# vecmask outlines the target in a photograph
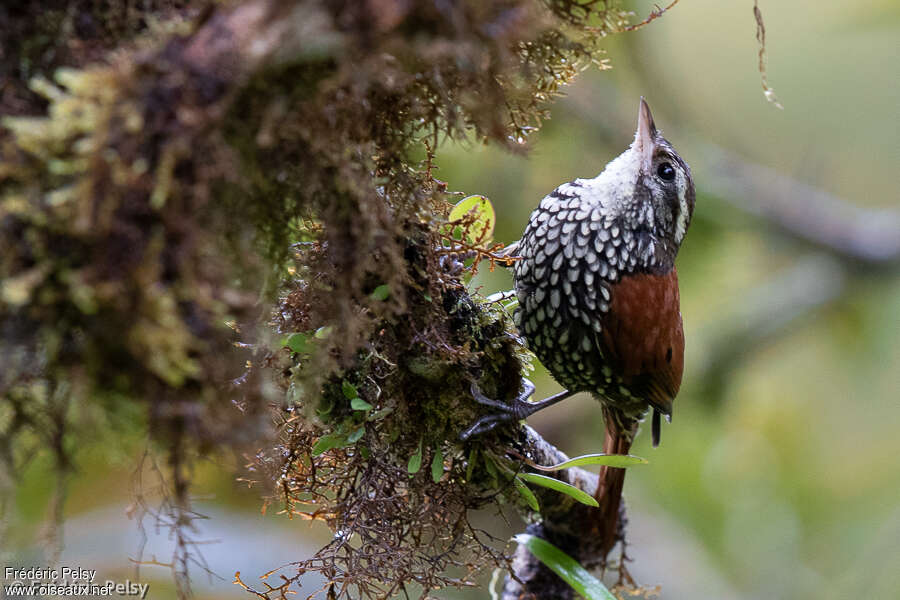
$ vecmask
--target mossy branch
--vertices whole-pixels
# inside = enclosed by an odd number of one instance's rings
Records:
[[[61,17],[58,30],[95,50],[81,54],[30,54],[27,44],[2,59],[4,71],[19,74],[0,129],[0,401],[14,416],[2,432],[5,468],[21,467],[22,455],[9,450],[23,439],[45,435],[39,425],[50,382],[67,382],[74,398],[106,414],[141,407],[154,440],[165,449],[172,491],[165,499],[177,530],[189,509],[190,461],[199,453],[238,448],[254,456],[251,478],[272,489],[285,513],[325,520],[339,535],[315,557],[298,561],[292,584],[308,569],[325,573],[332,597],[388,597],[413,587],[468,586],[483,565],[508,563],[501,544],[469,521],[470,509],[507,502],[526,507],[513,482],[522,464],[505,451],[559,457],[533,431],[513,425],[465,445],[456,437],[481,410],[467,395],[473,381],[496,399],[514,396],[530,359],[502,308],[474,299],[441,255],[447,187],[433,178],[430,159],[441,138],[486,140],[518,152],[545,116],[546,103],[587,64],[601,64],[597,40],[628,26],[618,2],[504,0],[499,2],[413,3],[398,0],[254,2],[221,4],[201,13],[142,4],[160,20],[153,34],[135,22],[116,30],[108,46],[78,37],[87,35]],[[548,531],[577,525],[577,508],[548,495],[543,516]],[[463,250],[496,262],[507,260],[496,247],[469,243]],[[28,10],[13,33],[26,38],[39,14]],[[574,469],[562,475],[587,490],[591,477]],[[186,555],[173,561],[186,594]],[[261,594],[276,598],[288,588],[272,586]],[[27,73],[7,62],[36,66]]]

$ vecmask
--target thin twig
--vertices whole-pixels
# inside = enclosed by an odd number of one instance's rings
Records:
[[[761,83],[766,99],[780,109],[784,108],[780,103],[772,90],[768,84],[766,66],[766,30],[761,11],[758,6],[758,0],[754,0],[754,4],[753,11],[757,26],[756,33],[756,38],[759,44],[758,59],[759,57],[758,67],[761,78]]]
[[[627,27],[622,31],[630,32],[641,28],[647,25],[651,22],[660,17],[666,12],[673,8],[681,0],[673,0],[668,6],[661,8],[657,5],[655,5],[655,9],[651,11],[647,18],[640,22]]]

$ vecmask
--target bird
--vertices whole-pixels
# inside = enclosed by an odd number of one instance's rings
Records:
[[[647,411],[652,410],[652,446],[659,446],[661,414],[671,421],[673,402],[680,389],[684,364],[684,333],[675,260],[694,213],[695,190],[690,168],[656,127],[648,103],[640,98],[637,127],[632,144],[592,179],[578,179],[561,185],[544,197],[532,214],[521,239],[504,249],[504,255],[514,256],[513,273],[518,305],[512,317],[527,345],[565,390],[536,403],[527,401],[536,388],[529,380],[522,378],[521,392],[509,403],[488,398],[473,381],[470,392],[478,403],[495,408],[462,433],[463,440],[509,421],[519,421],[578,392],[588,392],[600,401],[605,424],[603,453],[627,455]],[[598,556],[605,557],[620,540],[624,544],[624,514],[620,511],[625,469],[602,466],[594,495],[599,507],[581,536],[595,546]],[[619,574],[626,577],[624,549]]]
[[[690,168],[656,127],[648,103],[640,98],[637,128],[632,144],[593,179],[578,179],[561,185],[544,197],[532,213],[522,238],[505,249],[508,255],[519,257],[512,265],[518,305],[512,318],[525,342],[564,390],[540,402],[528,402],[535,385],[523,378],[521,393],[509,403],[486,398],[474,382],[471,390],[475,400],[498,410],[483,417],[462,434],[464,440],[506,421],[523,419],[578,392],[588,392],[601,402],[605,423],[604,452],[627,455],[644,415],[652,409],[652,440],[655,448],[660,442],[660,415],[671,421],[673,402],[680,388],[684,363],[684,335],[675,259],[690,224],[695,206],[695,190]]]

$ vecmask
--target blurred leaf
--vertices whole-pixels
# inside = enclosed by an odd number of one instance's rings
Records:
[[[371,404],[362,399],[358,397],[354,397],[351,401],[351,409],[358,411],[365,411],[370,410],[374,407]]]
[[[332,433],[321,437],[312,448],[312,455],[317,456],[329,450],[345,446],[348,442],[347,437],[341,433]]]
[[[473,447],[470,451],[468,458],[466,469],[466,480],[467,482],[471,481],[474,469],[477,459],[477,449]]]
[[[418,472],[421,468],[422,460],[422,442],[420,441],[419,447],[409,460],[408,465],[408,471],[410,474],[414,474]]]
[[[296,353],[311,353],[315,348],[314,344],[310,342],[310,336],[306,333],[293,333],[287,337],[286,346]]]
[[[535,495],[522,480],[517,477],[513,479],[517,490],[530,508],[536,512],[540,512],[540,505]]]
[[[571,557],[555,546],[545,540],[530,534],[523,533],[514,537],[515,541],[526,546],[530,552],[574,589],[579,594],[588,600],[616,600],[615,596],[597,579]]]
[[[495,484],[499,479],[499,474],[496,466],[492,458],[485,453],[483,456],[486,470],[493,480]]]
[[[315,338],[320,339],[324,339],[328,338],[333,330],[333,326],[329,325],[328,326],[324,326],[317,329],[314,335]]]
[[[394,412],[395,408],[394,406],[386,406],[372,413],[368,416],[367,421],[376,421],[381,419]]]
[[[355,386],[345,379],[342,382],[342,391],[345,397],[351,400],[358,397],[358,392]]]
[[[435,483],[439,482],[443,475],[443,457],[441,448],[437,446],[431,465],[431,470],[432,478]]]
[[[43,265],[26,270],[17,276],[11,277],[0,283],[0,300],[15,307],[21,306],[25,304],[30,300],[33,290],[43,282],[47,275],[49,270],[49,264],[41,264]]]
[[[475,220],[466,232],[470,243],[486,243],[492,239],[496,217],[492,203],[484,196],[478,195],[473,195],[465,198],[455,205],[449,216],[449,221],[457,221],[462,219],[468,214],[474,213]]]
[[[591,496],[585,492],[571,485],[554,478],[548,477],[543,475],[528,473],[522,473],[517,476],[530,483],[554,490],[567,495],[584,504],[595,507],[599,506],[598,502]]]
[[[635,465],[648,463],[647,459],[631,455],[598,454],[589,454],[576,457],[555,465],[545,466],[530,464],[535,469],[548,472],[566,469],[577,466],[590,465],[601,465],[620,468],[624,468]]]
[[[362,426],[357,429],[350,433],[350,434],[347,438],[347,443],[354,443],[360,440],[363,436],[365,432],[365,428],[366,427]]]
[[[370,298],[374,300],[383,301],[387,300],[390,296],[391,291],[389,286],[386,284],[377,286],[374,290],[370,295]]]
[[[329,414],[333,409],[334,403],[332,398],[323,398],[315,412],[321,416],[325,416]],[[327,401],[327,406],[324,405]]]

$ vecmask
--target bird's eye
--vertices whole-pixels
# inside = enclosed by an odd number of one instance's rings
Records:
[[[666,181],[672,181],[675,177],[675,171],[671,164],[667,162],[662,162],[657,169],[657,175],[662,179]]]

